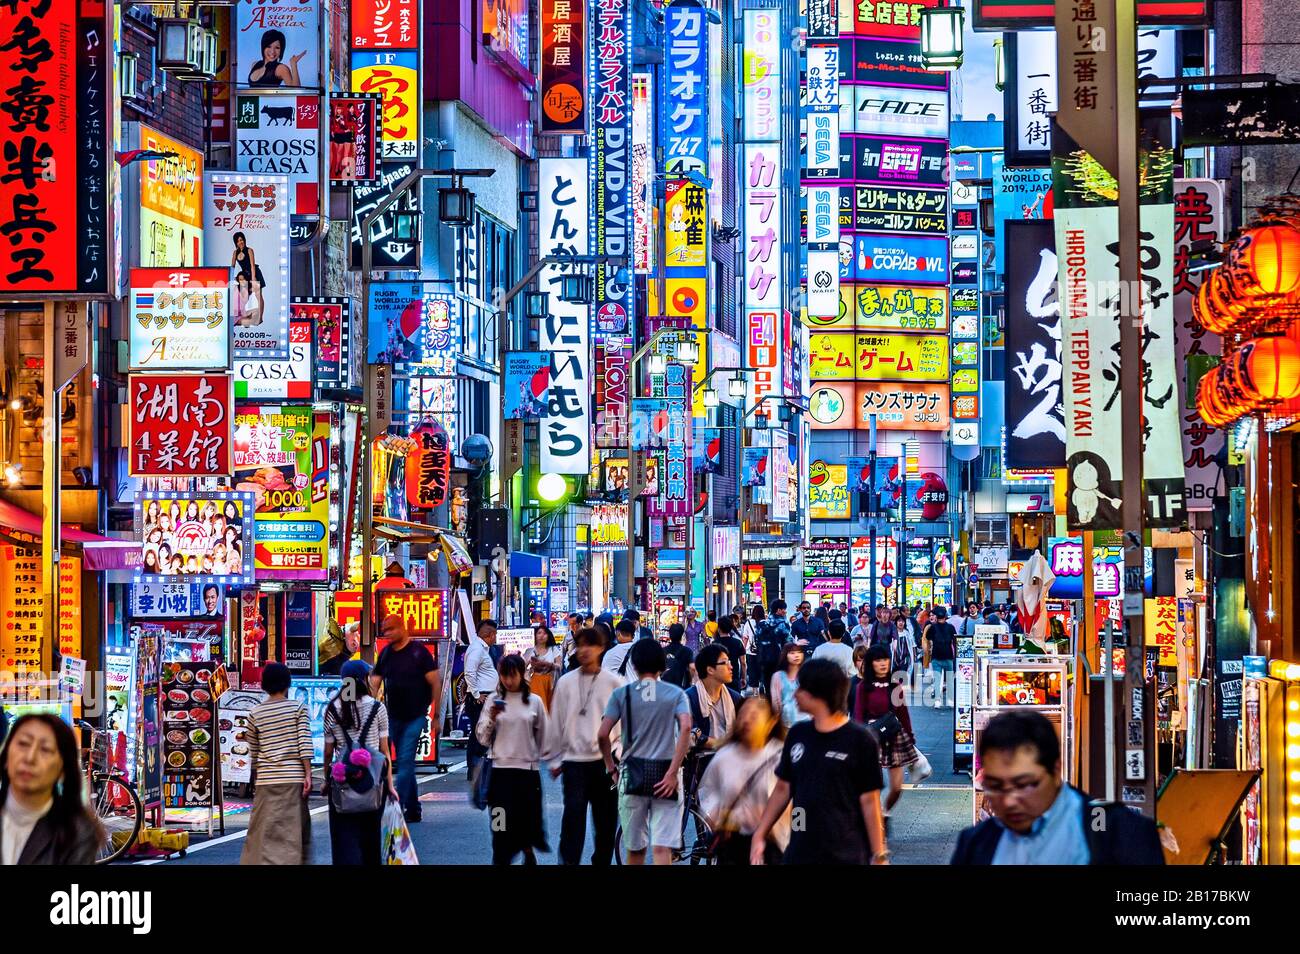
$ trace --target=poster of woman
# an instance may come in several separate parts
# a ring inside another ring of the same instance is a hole
[[[321,65],[319,56],[321,5],[320,0],[239,0],[236,15],[237,56],[235,73],[241,86],[263,88],[321,88]]]

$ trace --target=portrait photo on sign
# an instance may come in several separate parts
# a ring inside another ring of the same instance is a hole
[[[253,500],[250,494],[226,494],[156,495],[137,501],[136,521],[141,533],[142,559],[139,574],[146,579],[169,576],[189,578],[199,583],[206,579],[252,578],[252,526]]]

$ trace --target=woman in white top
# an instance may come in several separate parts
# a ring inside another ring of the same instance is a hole
[[[476,729],[479,743],[487,747],[491,765],[487,799],[492,827],[493,865],[510,865],[517,854],[523,853],[525,865],[536,865],[535,850],[549,852],[543,820],[541,782],[539,766],[545,746],[547,711],[538,696],[531,692],[526,677],[526,664],[521,656],[514,654],[503,657],[498,666],[500,685],[484,707]]]
[[[535,627],[534,646],[525,649],[523,656],[526,666],[527,681],[531,692],[539,698],[549,713],[555,682],[561,671],[562,655],[551,630],[543,624]]]
[[[92,865],[105,839],[104,831],[82,801],[83,784],[77,738],[73,730],[58,717],[50,714],[29,714],[16,720],[9,732],[0,759],[0,862],[6,865]]]
[[[768,700],[761,696],[747,698],[741,706],[728,739],[713,757],[700,782],[699,789],[700,806],[712,830],[722,837],[716,848],[718,864],[744,865],[749,863],[749,846],[776,781],[775,768],[782,754],[785,730]],[[774,826],[766,848],[767,864],[777,864],[789,839],[790,813],[788,808]]]

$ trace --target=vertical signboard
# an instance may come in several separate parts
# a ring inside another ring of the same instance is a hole
[[[656,258],[652,237],[651,218],[654,172],[654,98],[651,74],[639,72],[633,75],[632,90],[632,124],[631,165],[632,241],[633,269],[638,274],[648,274]]]
[[[589,88],[591,92],[591,129],[592,253],[630,264],[630,213],[631,199],[630,158],[632,115],[631,84],[631,0],[598,0],[592,15],[593,45]],[[619,281],[619,268],[602,263],[596,266],[595,320],[597,332],[625,334],[631,314],[633,289],[628,268],[622,268],[628,280]]]
[[[1173,305],[1175,326],[1177,378],[1187,509],[1191,511],[1211,511],[1223,470],[1216,458],[1224,445],[1225,431],[1205,424],[1195,406],[1195,395],[1188,386],[1189,358],[1193,356],[1219,356],[1222,351],[1222,339],[1203,328],[1194,316],[1192,305],[1199,286],[1209,272],[1189,270],[1191,246],[1221,241],[1223,236],[1225,201],[1222,183],[1207,179],[1176,180],[1173,199],[1174,209]]]
[[[322,74],[320,54],[321,46],[321,0],[238,0],[235,25],[237,82],[240,87],[282,88],[320,88]]]
[[[586,128],[587,100],[585,61],[586,45],[586,0],[540,0],[541,50],[540,85],[541,107],[540,134],[583,134]]]
[[[7,79],[0,94],[0,140],[6,169],[0,180],[0,227],[8,240],[0,258],[0,295],[35,297],[45,294],[107,295],[111,277],[109,256],[108,145],[112,45],[103,3],[75,0],[15,0],[0,10],[0,35],[7,38],[0,49],[0,69]]]
[[[742,89],[744,112],[744,138],[748,141],[777,141],[780,137],[781,95],[781,80],[780,67],[782,50],[780,24],[780,11],[776,9],[744,10],[743,31]]]
[[[764,394],[782,394],[781,370],[778,363],[781,347],[779,323],[782,313],[781,254],[782,203],[781,148],[780,143],[746,143],[744,147],[743,185],[745,189],[744,236],[745,241],[744,284],[743,294],[750,365],[748,401],[752,405]]]
[[[293,215],[314,216],[320,213],[320,179],[322,158],[320,152],[321,96],[291,96],[242,94],[236,97],[235,128],[235,169],[245,172],[283,174],[288,177],[293,200],[291,210]]]
[[[139,130],[139,148],[171,156],[138,162],[140,182],[139,211],[140,264],[145,267],[196,266],[202,261],[203,239],[203,184],[204,162],[202,153],[142,125]]]
[[[1006,355],[1008,367],[1005,390],[1006,466],[1015,469],[1061,468],[1065,465],[1066,443],[1062,370],[1061,302],[1057,295],[1058,268],[1052,222],[1044,220],[1006,222]]]
[[[541,422],[541,472],[583,476],[590,471],[590,423],[589,404],[592,391],[589,372],[590,338],[588,306],[563,301],[559,293],[564,274],[571,273],[573,266],[549,265],[539,275],[539,288],[550,294],[549,314],[539,323],[539,350],[550,353],[552,358],[544,413]],[[588,159],[554,158],[539,161],[539,251],[544,255],[587,254],[589,250],[588,213]]]
[[[287,176],[212,172],[205,183],[205,218],[207,234],[204,251],[205,265],[229,268],[231,279],[231,317],[234,357],[287,358],[289,350],[289,222],[293,196]]]
[[[706,12],[699,0],[675,0],[664,8],[665,65],[666,87],[659,92],[662,109],[661,127],[665,144],[665,168],[671,176],[689,172],[708,173],[708,34]]]

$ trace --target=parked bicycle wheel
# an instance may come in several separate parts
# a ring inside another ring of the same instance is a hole
[[[133,786],[122,776],[108,773],[95,773],[93,777],[94,789],[92,799],[92,805],[105,833],[95,864],[101,865],[110,863],[124,856],[136,842],[143,826],[143,810],[141,801]]]

